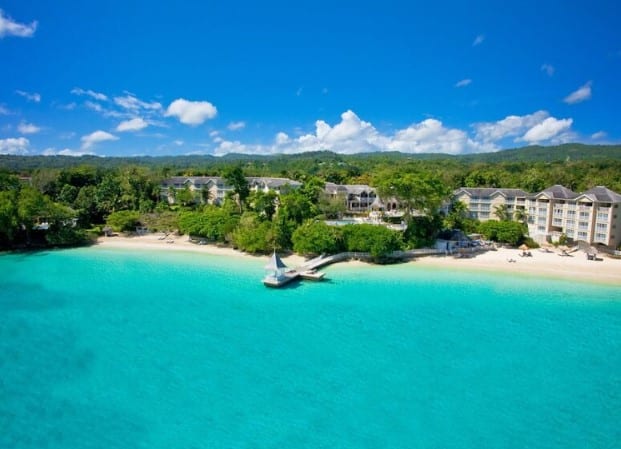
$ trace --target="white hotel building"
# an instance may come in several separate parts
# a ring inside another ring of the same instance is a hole
[[[530,194],[518,189],[474,188],[461,188],[455,191],[453,199],[464,203],[470,212],[470,217],[485,221],[497,218],[494,213],[497,206],[505,205],[509,217],[521,208],[526,213],[529,234],[536,242],[557,241],[562,234],[572,241],[584,241],[590,244],[602,244],[612,248],[617,248],[621,242],[621,195],[605,187],[599,186],[582,193],[577,193],[560,185],[555,185],[535,194]]]
[[[556,241],[563,234],[573,241],[584,241],[590,244],[602,244],[616,249],[621,242],[621,214],[619,208],[621,201],[621,195],[600,185],[582,193],[577,193],[559,185],[555,185],[526,199],[529,235],[535,240],[539,242],[550,240]]]

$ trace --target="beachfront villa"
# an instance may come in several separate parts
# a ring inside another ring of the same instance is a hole
[[[396,211],[398,208],[398,203],[394,198],[384,202],[380,199],[375,188],[365,185],[358,184],[354,185],[344,185],[326,182],[324,190],[326,194],[333,198],[342,197],[345,203],[347,212],[354,213],[377,211]]]
[[[169,204],[174,204],[176,200],[175,195],[176,192],[187,189],[195,195],[198,199],[203,194],[206,202],[210,204],[223,204],[227,194],[234,191],[234,187],[227,184],[224,178],[215,176],[188,176],[186,177],[173,177],[163,180],[160,186],[160,194],[163,199],[167,200]],[[290,188],[299,188],[302,183],[285,178],[259,177],[247,177],[248,184],[251,191],[262,191],[264,192],[273,191],[279,194]]]
[[[462,187],[454,192],[454,201],[460,201],[467,207],[470,213],[470,217],[482,221],[486,221],[492,219],[498,219],[495,213],[498,208],[502,206],[506,207],[506,212],[509,217],[513,217],[516,211],[521,210],[525,210],[526,199],[528,195],[525,191],[518,189],[488,188],[472,188]]]
[[[163,180],[160,187],[161,197],[173,205],[176,200],[176,192],[187,189],[194,194],[198,201],[202,194],[205,202],[212,204],[222,204],[228,192],[233,192],[234,188],[226,183],[225,178],[214,176],[187,176],[183,177],[173,177]],[[398,211],[398,203],[394,198],[382,203],[375,188],[366,185],[343,185],[325,182],[324,192],[329,196],[335,198],[342,197],[348,213],[361,213],[373,211],[384,211],[389,214]],[[289,189],[298,189],[303,183],[286,178],[262,177],[246,177],[251,190],[266,192],[272,191],[278,194],[284,193]]]
[[[506,207],[507,216],[513,217],[516,211],[521,210],[525,212],[530,237],[540,243],[547,241],[558,241],[563,234],[572,241],[584,241],[590,244],[600,244],[615,248],[621,243],[621,216],[619,209],[621,202],[621,195],[603,186],[598,186],[582,193],[576,193],[561,185],[554,185],[538,193],[529,194],[519,189],[471,188],[464,187],[456,190],[452,199],[463,202],[470,212],[471,217],[484,221],[492,219],[499,219],[494,213],[500,205]]]

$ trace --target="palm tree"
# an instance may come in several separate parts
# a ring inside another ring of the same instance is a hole
[[[501,204],[494,206],[494,213],[499,220],[502,221],[509,221],[510,217],[509,216],[508,209],[506,204]]]
[[[525,209],[521,208],[517,208],[514,212],[513,216],[514,220],[523,224],[526,224],[528,219],[528,215]]]

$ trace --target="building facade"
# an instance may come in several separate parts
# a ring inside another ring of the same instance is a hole
[[[170,204],[174,204],[176,200],[176,196],[179,191],[188,190],[192,193],[196,202],[203,202],[211,204],[223,204],[227,194],[234,191],[234,187],[227,184],[224,178],[203,176],[195,177],[191,176],[189,177],[173,177],[163,180],[160,186],[160,196]],[[251,191],[257,191],[282,193],[287,189],[295,189],[301,186],[300,182],[284,178],[252,177],[247,178],[249,187]]]
[[[454,191],[453,200],[462,202],[469,211],[470,217],[482,221],[486,221],[492,219],[498,219],[496,212],[500,208],[504,208],[508,217],[513,218],[517,211],[525,211],[526,205],[526,199],[528,195],[525,191],[518,189],[484,188],[471,188],[463,187]]]
[[[468,209],[471,217],[484,221],[492,219],[499,219],[495,213],[500,206],[504,206],[508,218],[515,218],[520,211],[526,218],[530,237],[540,243],[547,241],[557,241],[563,235],[573,242],[582,241],[592,244],[602,244],[616,249],[621,242],[621,214],[619,209],[621,204],[621,195],[600,185],[580,194],[561,185],[554,185],[538,193],[528,194],[521,189],[461,188],[454,191],[453,200],[463,202]]]
[[[601,244],[609,247],[616,248],[621,244],[621,214],[619,208],[621,204],[621,195],[603,186],[598,186],[582,193],[576,193],[558,184],[528,198],[528,226],[530,236],[537,242],[556,241],[564,234],[570,241],[582,241],[592,244]]]

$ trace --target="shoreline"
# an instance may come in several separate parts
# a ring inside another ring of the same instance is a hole
[[[616,286],[621,286],[621,260],[615,259],[602,255],[598,261],[588,261],[584,253],[578,251],[570,256],[561,256],[556,252],[545,252],[535,249],[530,251],[533,257],[521,257],[522,250],[501,248],[495,251],[488,251],[476,254],[469,258],[456,258],[449,256],[430,256],[418,257],[402,265],[435,268],[443,270],[462,270],[476,272],[500,273],[530,277],[571,280]],[[143,250],[188,251],[218,256],[262,259],[267,261],[267,257],[248,254],[231,248],[212,245],[202,245],[191,243],[186,236],[171,236],[164,240],[160,234],[147,234],[149,235],[127,237],[123,236],[105,237],[98,238],[95,246],[113,248]],[[301,265],[307,260],[298,254],[281,256],[285,264],[293,268]],[[358,261],[339,262],[339,264],[354,267],[368,264]]]

